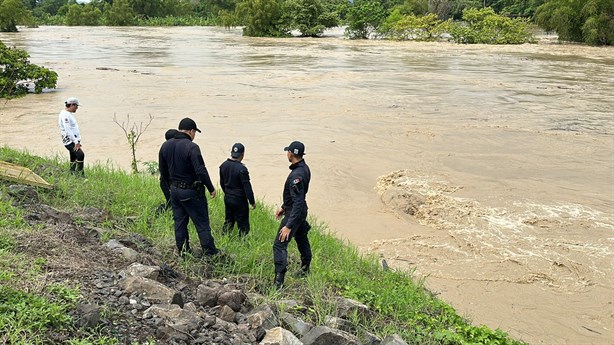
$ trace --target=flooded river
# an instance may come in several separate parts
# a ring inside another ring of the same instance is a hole
[[[59,75],[58,90],[0,103],[0,143],[39,154],[67,156],[56,127],[57,115],[67,97],[76,95],[84,105],[77,111],[87,163],[104,162],[129,170],[130,156],[124,133],[112,119],[147,122],[150,114],[155,118],[139,142],[137,156],[142,162],[155,161],[165,131],[186,116],[194,118],[203,132],[195,138],[217,183],[217,168],[235,142],[243,142],[256,196],[271,205],[280,204],[282,184],[288,171],[283,147],[295,139],[304,141],[313,176],[309,199],[310,211],[336,235],[367,251],[381,255],[392,267],[415,270],[416,276],[425,277],[427,286],[475,323],[504,330],[514,337],[535,344],[614,344],[614,49],[545,43],[515,46],[494,46],[345,40],[338,30],[321,39],[274,39],[242,37],[240,30],[192,27],[168,28],[44,27],[0,34],[1,41],[28,51],[32,62],[55,70]]]

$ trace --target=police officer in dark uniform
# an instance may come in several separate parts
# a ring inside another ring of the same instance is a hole
[[[240,236],[244,236],[248,234],[250,230],[248,201],[254,210],[256,205],[247,167],[241,163],[244,157],[245,147],[240,143],[235,143],[231,149],[231,157],[221,164],[219,168],[220,172],[220,181],[221,187],[224,192],[225,216],[225,221],[222,230],[224,234],[231,232],[236,221]]]
[[[214,243],[209,222],[208,205],[205,193],[205,187],[209,192],[212,198],[216,196],[216,192],[206,168],[199,146],[193,142],[196,132],[201,132],[197,127],[195,122],[189,118],[184,118],[179,123],[178,130],[173,139],[168,140],[161,146],[159,154],[159,166],[162,179],[171,186],[171,202],[173,214],[176,245],[181,255],[192,254],[189,243],[187,226],[190,218],[192,219],[200,241],[203,256],[213,256],[219,252]]]
[[[162,191],[165,198],[165,202],[158,206],[157,211],[156,209],[156,214],[161,214],[167,210],[171,207],[170,194],[170,186],[169,181],[165,181],[161,175],[160,180],[160,187]],[[175,129],[168,129],[165,134],[165,140],[173,139],[178,131]]]
[[[277,220],[283,216],[276,238],[273,245],[273,249],[275,269],[275,278],[274,283],[276,288],[280,289],[283,287],[285,275],[287,270],[287,247],[290,240],[294,237],[301,257],[301,269],[297,274],[303,276],[309,273],[310,266],[312,255],[309,240],[307,235],[311,227],[307,221],[307,213],[308,207],[305,199],[308,192],[311,175],[310,170],[303,157],[305,149],[304,144],[298,141],[294,141],[288,146],[284,148],[287,154],[288,159],[291,164],[289,168],[291,171],[284,184],[283,197],[283,203],[280,209],[277,210],[276,214]]]

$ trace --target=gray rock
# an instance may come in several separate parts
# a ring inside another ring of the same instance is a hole
[[[76,308],[77,319],[76,323],[78,327],[93,328],[99,325],[100,321],[100,317],[101,307],[91,304],[78,304]]]
[[[299,318],[287,312],[283,312],[279,315],[283,326],[291,331],[295,334],[302,336],[306,335],[314,326],[312,324],[304,322]]]
[[[348,319],[352,314],[356,313],[362,316],[368,316],[369,312],[369,307],[359,302],[352,299],[341,297],[337,297],[336,299],[338,314],[339,317]]]
[[[201,306],[205,306],[212,307],[217,305],[218,289],[213,288],[203,284],[198,286],[197,291],[196,297],[197,301]]]
[[[224,305],[219,314],[219,318],[225,321],[230,322],[234,322],[236,313],[232,308],[227,305]]]
[[[160,271],[160,267],[156,266],[148,266],[138,263],[133,263],[125,269],[125,276],[137,276],[150,279],[155,280],[157,279]]]
[[[260,345],[303,345],[303,343],[291,333],[291,332],[280,327],[276,327],[270,329],[266,331],[266,335],[265,336],[260,343]]]
[[[331,328],[338,329],[347,332],[352,332],[353,330],[353,326],[350,321],[347,320],[342,318],[331,316],[326,316],[325,320],[324,325],[327,326]]]
[[[217,303],[223,306],[225,305],[230,307],[233,311],[237,312],[241,310],[242,303],[246,300],[246,295],[242,292],[238,290],[233,290],[227,291],[221,293],[218,297]]]
[[[180,293],[154,280],[136,276],[131,276],[126,278],[122,282],[122,287],[129,293],[137,293],[141,295],[150,302],[162,304],[176,304],[182,307],[183,305],[183,299]]]
[[[250,312],[247,316],[247,320],[253,330],[259,327],[263,327],[266,330],[279,326],[279,323],[272,310],[268,305],[263,305]]]
[[[308,345],[360,345],[360,342],[357,337],[353,335],[343,331],[334,329],[324,326],[319,326],[314,328],[310,331],[304,336],[300,339],[303,344]]]

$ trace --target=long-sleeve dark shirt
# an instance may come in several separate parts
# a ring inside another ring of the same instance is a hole
[[[304,160],[302,160],[290,166],[291,171],[284,185],[283,198],[283,203],[282,208],[287,219],[286,226],[291,229],[293,229],[307,218],[307,210],[306,195],[308,192],[311,175],[309,167]]]
[[[255,205],[255,200],[253,190],[251,185],[248,168],[238,160],[228,159],[219,166],[220,173],[220,180],[221,188],[227,196],[231,196],[246,199],[250,205]]]
[[[182,182],[191,187],[195,181],[201,181],[211,194],[215,189],[207,170],[199,146],[193,142],[188,134],[182,132],[178,132],[175,137],[164,142],[159,151],[159,167],[162,180],[169,184]]]

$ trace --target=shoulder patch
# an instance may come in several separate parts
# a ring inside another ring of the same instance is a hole
[[[297,178],[293,180],[292,183],[293,184],[295,185],[301,182],[300,178]]]

